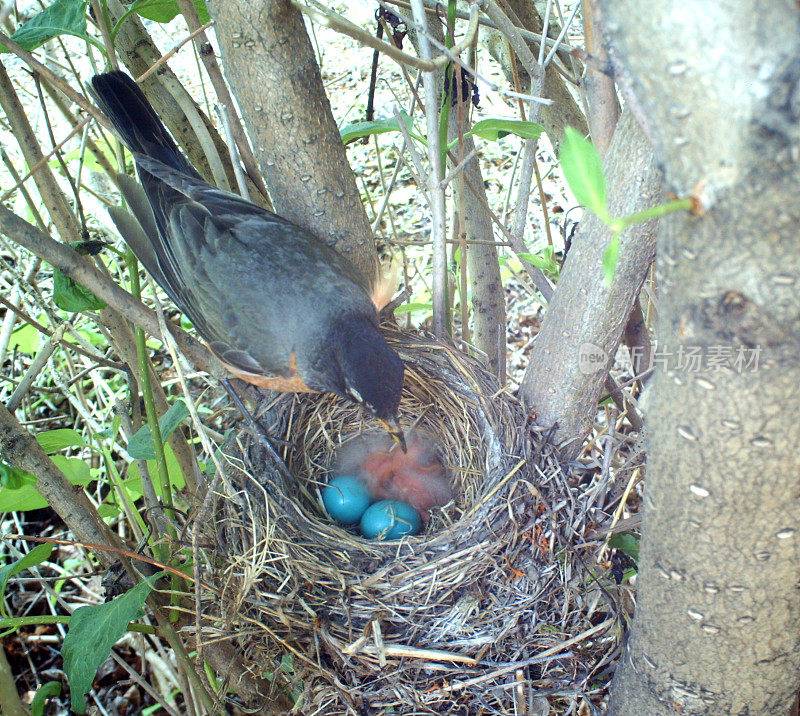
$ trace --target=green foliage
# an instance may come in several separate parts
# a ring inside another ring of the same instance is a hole
[[[80,434],[76,430],[68,428],[63,428],[40,432],[35,436],[37,441],[46,453],[51,454],[69,447],[86,447],[87,445]]]
[[[395,313],[399,314],[417,312],[423,312],[428,313],[432,312],[432,303],[420,302],[409,302],[411,303],[404,304],[395,309]]]
[[[57,681],[49,681],[41,686],[37,691],[32,700],[30,710],[32,716],[44,716],[46,703],[46,700],[51,697],[56,697],[60,695],[62,687],[61,683]]]
[[[515,135],[525,139],[538,139],[544,130],[542,126],[532,122],[521,120],[497,118],[488,118],[475,123],[465,135],[474,135],[490,141],[496,141],[509,135]]]
[[[78,312],[90,310],[100,310],[106,307],[106,303],[96,297],[93,293],[58,270],[54,270],[53,279],[53,301],[60,309],[70,312]]]
[[[163,708],[160,703],[156,703],[147,707],[140,712],[140,716],[153,716],[162,712]],[[165,697],[170,704],[174,701],[175,697],[181,693],[180,689],[175,689]]]
[[[515,135],[525,139],[538,139],[544,130],[542,126],[531,122],[521,120],[497,118],[487,118],[476,123],[464,136],[476,136],[489,141],[496,141],[508,135]],[[366,136],[391,132],[399,132],[400,128],[396,118],[349,124],[341,128],[340,133],[344,144],[348,144]],[[412,131],[412,120],[406,112],[401,112],[401,117],[412,138],[427,146],[426,139]],[[458,145],[458,139],[447,145],[447,151]]]
[[[81,146],[61,155],[61,159],[66,162],[81,161],[84,167],[89,170],[97,172],[105,172],[104,167],[96,160],[94,152],[86,152]],[[106,144],[98,144],[96,147],[97,151],[103,153],[113,164],[116,160]],[[52,159],[47,163],[51,168],[60,169],[62,163],[57,159]]]
[[[31,716],[44,716],[46,703],[47,699],[51,697],[56,697],[60,695],[62,687],[61,683],[57,681],[49,681],[41,686],[37,691],[32,700],[30,708]]]
[[[108,340],[106,336],[98,330],[88,327],[79,329],[77,331],[84,339],[94,346],[105,346],[108,344]],[[64,340],[68,342],[77,343],[77,339],[68,333],[64,335]],[[94,324],[90,324],[90,326],[94,326]]]
[[[108,657],[114,644],[123,636],[130,622],[144,616],[143,605],[159,575],[155,575],[141,582],[124,594],[104,604],[80,607],[72,615],[62,649],[64,669],[70,685],[72,709],[82,715],[86,710],[86,694],[90,689],[97,669]]]
[[[167,23],[174,19],[180,12],[180,10],[175,0],[139,0],[128,6],[130,11],[150,20],[160,23]],[[210,19],[209,11],[204,0],[194,0],[194,4],[199,16],[201,23],[206,24]]]
[[[86,32],[86,12],[87,0],[55,0],[30,20],[22,25],[11,35],[11,39],[28,51],[32,51],[51,39],[64,34],[77,36],[85,40],[93,42]],[[0,45],[0,52],[9,52],[7,48]]]
[[[31,474],[0,462],[0,511],[27,511],[44,508],[48,505],[46,500],[35,487],[37,478]],[[67,458],[57,455],[50,458],[62,472],[71,484],[83,486],[90,483],[93,478],[88,464],[82,460],[75,458]]]
[[[392,132],[397,132],[401,131],[397,118],[393,118],[388,119],[367,121],[350,124],[340,128],[340,133],[343,143],[346,145],[358,140],[367,136]],[[412,129],[412,121],[409,115],[405,112],[401,111],[400,116],[407,130],[411,133]],[[413,134],[411,135],[420,141],[424,141],[423,138]]]
[[[633,560],[638,562],[639,556],[639,546],[640,540],[638,536],[631,532],[627,531],[612,535],[608,543],[611,548],[619,549],[632,558]]]
[[[128,453],[135,459],[155,459],[156,455],[151,432],[149,425],[144,425],[131,438],[128,444]],[[162,440],[166,441],[169,437],[185,418],[189,416],[189,412],[183,400],[178,400],[171,406],[164,415],[159,418],[158,422],[161,434]]]
[[[619,233],[614,233],[608,247],[604,253],[603,260],[603,267],[604,277],[607,285],[610,285],[613,279],[618,260],[619,248]]]
[[[559,160],[564,177],[571,190],[579,202],[594,213],[606,224],[611,220],[607,207],[606,185],[600,156],[594,146],[577,131],[567,126],[561,149]]]
[[[41,334],[35,327],[29,324],[25,324],[20,328],[12,332],[11,339],[9,346],[11,348],[17,347],[20,352],[30,355],[34,355],[38,349],[41,341]]]
[[[5,619],[9,617],[5,607],[5,601],[4,597],[7,584],[11,577],[21,572],[48,560],[54,548],[54,544],[40,544],[32,549],[29,553],[25,555],[11,564],[0,568],[0,611]]]
[[[561,149],[559,161],[566,181],[578,201],[593,213],[612,230],[612,238],[603,258],[603,268],[606,284],[610,285],[617,265],[619,250],[619,235],[626,227],[674,212],[692,210],[692,199],[688,198],[669,202],[623,217],[612,217],[608,209],[606,187],[601,158],[592,144],[573,128],[567,127]]]
[[[170,445],[166,442],[164,449],[167,471],[169,482],[176,490],[182,489],[185,484],[183,473]],[[121,484],[121,488],[125,491],[126,495],[131,502],[138,500],[142,495],[141,475],[136,464],[129,465],[127,478]],[[150,475],[155,475],[157,468],[155,459],[151,459],[146,462]],[[154,488],[157,495],[161,495],[162,491],[160,481],[154,480]]]
[[[557,276],[559,272],[560,268],[554,257],[554,252],[552,247],[548,246],[537,253],[525,253],[517,254],[518,258],[527,262],[545,272],[553,276]]]

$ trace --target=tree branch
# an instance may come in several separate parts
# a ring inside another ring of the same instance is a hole
[[[611,286],[607,288],[602,267],[604,254],[610,238],[610,231],[593,215],[587,213],[579,227],[566,260],[554,297],[550,303],[524,375],[520,393],[526,403],[536,414],[537,424],[547,427],[557,425],[555,436],[566,458],[574,457],[591,428],[605,380],[634,302],[654,256],[655,246],[655,222],[637,225],[620,235],[618,260]],[[659,202],[661,195],[661,176],[654,163],[649,145],[632,116],[627,112],[620,120],[605,161],[611,215],[625,215]]]
[[[98,270],[86,259],[68,246],[54,240],[0,204],[0,232],[41,258],[78,283],[88,288],[98,297],[155,338],[161,335],[156,314]],[[198,368],[219,376],[224,375],[224,371],[219,363],[205,347],[179,327],[171,325],[170,329],[182,351]]]

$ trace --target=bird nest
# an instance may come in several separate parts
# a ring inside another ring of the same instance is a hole
[[[590,578],[570,547],[573,529],[559,520],[574,521],[570,482],[544,439],[529,426],[519,404],[475,361],[437,340],[387,327],[387,338],[407,365],[400,417],[405,428],[414,426],[434,439],[453,485],[454,500],[435,511],[423,534],[392,542],[370,541],[327,519],[319,496],[335,461],[337,446],[357,436],[381,429],[357,407],[331,395],[272,395],[261,407],[259,421],[292,446],[281,449],[285,465],[248,432],[228,441],[222,452],[224,469],[214,488],[216,519],[203,526],[215,549],[214,568],[204,577],[221,590],[200,604],[204,640],[231,639],[241,648],[254,672],[272,679],[276,689],[298,701],[296,714],[347,714],[530,713],[541,699],[573,698],[584,675],[576,663],[575,643],[580,642],[583,653],[604,649],[582,589]]]

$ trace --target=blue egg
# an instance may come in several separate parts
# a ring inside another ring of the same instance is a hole
[[[365,485],[362,481],[351,475],[344,475],[333,478],[324,489],[322,495],[323,503],[329,515],[334,519],[344,524],[353,524],[358,522],[370,504],[371,500]]]
[[[371,505],[363,514],[360,525],[362,534],[369,539],[377,537],[383,540],[394,540],[409,534],[417,534],[421,527],[421,522],[417,511],[408,504],[397,501],[384,500]]]

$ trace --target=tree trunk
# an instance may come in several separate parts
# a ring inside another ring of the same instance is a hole
[[[487,368],[504,382],[506,364],[505,311],[505,300],[496,247],[492,244],[494,231],[491,219],[486,208],[488,204],[480,164],[477,157],[472,157],[453,181],[454,195],[468,244],[466,254],[469,275],[473,318],[473,330],[472,343],[487,356]],[[474,142],[471,136],[461,138],[463,155],[468,156],[474,148]],[[460,131],[466,131],[469,127],[463,127],[459,130],[457,121],[451,116],[449,140],[455,139]]]
[[[377,261],[373,236],[324,88],[320,72],[301,14],[286,0],[214,0],[208,3],[215,25],[227,78],[240,105],[247,129],[277,213],[310,231],[346,256],[369,278],[376,273]]]
[[[646,117],[671,187],[680,195],[695,190],[703,205],[703,216],[680,215],[661,222],[657,267],[661,292],[658,351],[659,369],[645,398],[650,446],[636,613],[632,633],[613,683],[610,714],[750,714],[786,716],[800,683],[800,528],[800,493],[798,489],[800,425],[793,417],[800,411],[800,305],[797,288],[800,266],[798,189],[800,184],[800,27],[796,5],[743,0],[711,4],[694,0],[656,0],[644,11],[634,0],[605,1],[606,34]]]

